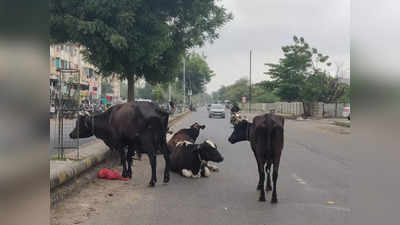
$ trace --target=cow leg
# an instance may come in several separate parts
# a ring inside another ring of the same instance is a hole
[[[277,195],[276,187],[278,178],[279,162],[280,161],[279,158],[278,158],[274,160],[273,167],[273,175],[272,173],[273,181],[273,189],[271,203],[276,203],[278,202]]]
[[[266,190],[267,192],[272,190],[271,181],[271,176],[270,176],[272,161],[270,160],[267,161],[266,169],[267,177],[267,181]]]
[[[257,160],[259,176],[259,182],[257,188],[257,190],[260,190],[260,194],[259,201],[265,201],[265,194],[264,185],[265,177],[264,166],[265,162],[260,158],[262,157],[258,157]]]
[[[135,149],[133,147],[129,147],[127,154],[127,164],[128,162],[127,176],[130,178],[132,178],[132,170],[133,158],[132,158],[135,152]]]
[[[150,150],[148,154],[151,167],[152,172],[151,179],[149,183],[150,188],[151,187],[154,187],[157,181],[156,172],[156,157],[155,150],[154,148]]]
[[[162,146],[163,154],[165,162],[164,178],[163,182],[166,183],[168,183],[170,179],[170,173],[169,175],[170,167],[170,160],[168,148],[165,142],[164,144],[163,142]]]
[[[122,177],[126,178],[127,177],[128,177],[127,173],[126,160],[126,156],[125,151],[122,147],[120,150],[120,155],[122,167],[123,168],[122,173]]]

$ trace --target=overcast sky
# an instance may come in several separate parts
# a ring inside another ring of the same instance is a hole
[[[282,56],[281,46],[291,44],[293,35],[303,36],[308,43],[330,57],[330,61],[342,65],[349,74],[350,63],[350,0],[253,0],[249,1],[239,0],[222,0],[221,3],[234,15],[234,19],[220,30],[220,38],[212,44],[208,44],[199,50],[207,56],[207,62],[216,75],[207,86],[207,93],[215,91],[222,85],[228,85],[240,78],[249,75],[249,49],[253,50],[252,76],[254,83],[268,78],[262,73],[266,70],[264,63],[276,63]]]

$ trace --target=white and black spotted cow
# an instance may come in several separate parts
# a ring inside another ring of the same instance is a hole
[[[211,141],[207,140],[200,144],[194,144],[188,141],[177,142],[176,146],[170,155],[171,170],[182,175],[186,177],[199,178],[200,176],[207,177],[211,175],[210,171],[216,171],[219,169],[215,166],[209,165],[208,161],[216,162],[218,163],[224,161],[222,156],[217,149],[217,146]]]

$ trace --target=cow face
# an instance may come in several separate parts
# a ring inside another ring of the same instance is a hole
[[[234,125],[234,129],[231,135],[228,140],[231,144],[233,144],[242,141],[248,140],[248,129],[250,125],[250,123],[246,120],[241,120]]]
[[[205,129],[205,125],[201,125],[196,122],[190,126],[191,129],[195,129],[199,131],[201,129]]]
[[[69,135],[71,139],[84,138],[85,138],[89,137],[93,135],[92,130],[92,122],[89,115],[79,115],[77,121],[76,119],[76,124],[74,129],[73,130]],[[78,130],[79,132],[79,138],[78,135]]]
[[[220,153],[217,149],[217,146],[212,142],[208,140],[206,142],[205,140],[202,144],[198,145],[198,150],[200,154],[201,159],[207,161],[217,162],[218,163],[223,161],[224,159]]]

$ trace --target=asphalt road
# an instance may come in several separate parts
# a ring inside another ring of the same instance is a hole
[[[209,139],[215,143],[226,160],[219,164],[220,171],[207,178],[189,179],[172,173],[170,184],[166,185],[162,184],[162,174],[164,163],[161,156],[158,157],[158,182],[155,188],[148,188],[147,184],[150,178],[150,167],[146,158],[141,161],[135,161],[132,180],[128,182],[122,181],[97,180],[86,188],[60,203],[51,212],[51,223],[55,224],[140,225],[240,225],[248,224],[255,225],[267,224],[272,225],[334,225],[345,224],[350,211],[348,202],[349,184],[348,163],[345,156],[350,142],[349,128],[343,128],[316,121],[300,121],[286,120],[285,129],[285,146],[283,152],[278,183],[278,204],[270,204],[270,192],[267,196],[267,202],[257,202],[259,194],[256,190],[258,179],[256,162],[248,142],[239,143],[232,145],[227,140],[232,130],[228,117],[224,119],[209,119],[206,110],[193,113],[177,124],[175,131],[182,127],[187,127],[195,121],[206,125],[206,129],[201,131],[198,142]],[[119,165],[114,168],[120,170]]]

